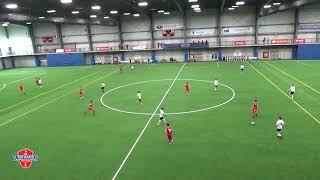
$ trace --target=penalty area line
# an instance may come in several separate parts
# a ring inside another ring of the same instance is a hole
[[[158,105],[149,119],[140,133],[138,137],[132,146],[122,162],[120,166],[117,170],[112,179],[113,180],[115,180],[119,174],[127,160],[130,156],[132,152],[141,138],[145,131],[148,126],[153,118],[156,114],[156,113],[160,107],[162,103],[168,94],[178,78],[180,74],[185,66],[185,62],[179,71],[171,84],[162,98]]]

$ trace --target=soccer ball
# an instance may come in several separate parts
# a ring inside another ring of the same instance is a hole
[[[255,125],[255,122],[252,121],[251,124],[254,125]]]

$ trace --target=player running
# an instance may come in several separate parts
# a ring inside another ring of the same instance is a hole
[[[166,131],[169,143],[172,144],[173,144],[173,139],[172,135],[173,131],[172,128],[171,128],[169,123],[167,123],[166,127]]]
[[[35,82],[36,86],[39,87],[39,79],[37,78],[36,77]]]
[[[217,91],[218,89],[218,87],[219,83],[217,79],[213,81],[215,82],[213,83],[214,85],[214,91]]]
[[[139,91],[138,90],[137,97],[137,103],[143,104],[142,103],[142,93]]]
[[[281,132],[283,128],[283,127],[285,124],[283,120],[282,121],[282,117],[279,116],[278,121],[277,119],[276,123],[277,137],[280,138],[282,137]]]
[[[101,82],[101,90],[103,94],[105,92],[105,88],[106,84],[103,82]]]
[[[242,72],[243,72],[245,67],[242,63],[240,66],[241,73]]]
[[[42,87],[42,81],[39,77],[38,79],[38,85],[41,89]]]
[[[296,90],[296,88],[294,84],[292,84],[288,90],[290,91],[292,101],[294,99],[294,95]]]
[[[95,111],[92,99],[89,104],[88,108],[84,113],[85,116],[88,112],[92,111],[93,113],[93,115],[95,115]]]
[[[131,70],[133,71],[134,70],[134,66],[132,64],[131,66]]]
[[[19,87],[18,87],[20,94],[25,95],[25,88],[23,84],[19,84]]]
[[[120,73],[123,73],[123,66],[121,64],[119,69],[120,71]]]
[[[250,124],[254,125],[255,124],[255,120],[258,116],[258,101],[256,98],[253,102],[252,109],[252,114],[253,112],[252,119],[252,123]]]
[[[187,82],[185,85],[185,91],[188,96],[190,93],[190,84]]]
[[[163,106],[160,110],[159,119],[159,123],[158,121],[157,125],[160,125],[161,122],[166,123],[166,121],[164,117],[165,113],[164,112]]]
[[[84,97],[84,91],[83,87],[80,87],[79,91],[80,97],[80,99]]]

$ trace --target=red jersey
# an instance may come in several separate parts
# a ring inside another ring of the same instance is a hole
[[[252,108],[255,112],[258,108],[258,103],[259,102],[255,101],[254,100]]]
[[[40,84],[39,83],[39,80],[37,78],[35,81],[36,85]]]
[[[173,131],[171,127],[167,127],[166,130],[168,136],[171,136]]]
[[[79,93],[82,94],[83,94],[83,90],[84,92],[83,88],[80,88]]]
[[[88,108],[91,109],[93,109],[93,103],[90,103]]]
[[[20,91],[24,91],[24,86],[23,85],[19,85],[19,89]]]
[[[186,84],[185,87],[186,90],[190,90],[190,85],[188,84]]]

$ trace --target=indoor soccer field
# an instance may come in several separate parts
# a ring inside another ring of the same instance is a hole
[[[111,179],[116,177],[123,180],[144,179],[154,180],[175,179],[189,179],[250,180],[248,179],[314,180],[319,178],[320,148],[319,144],[320,128],[320,73],[320,63],[315,61],[261,61],[259,62],[244,62],[244,72],[240,72],[240,62],[223,62],[146,64],[134,65],[134,70],[128,65],[124,66],[124,73],[119,73],[119,65],[114,65],[44,68],[22,68],[0,71],[1,96],[0,109],[0,136],[1,148],[0,153],[1,180],[23,179],[27,180],[42,179],[68,180]],[[12,157],[21,149],[28,147],[40,158],[32,163],[32,168],[25,170]],[[168,143],[164,124],[158,125],[160,107],[164,108],[166,120],[172,125],[174,144]],[[275,123],[279,115],[285,120],[282,139],[277,138]],[[251,125],[252,117],[252,102],[257,97],[259,104],[259,110],[255,125]],[[83,115],[91,99],[96,110],[95,116],[90,113]],[[297,89],[294,100],[290,100],[288,88],[293,82]],[[35,87],[35,77],[40,77],[43,82],[43,88]],[[24,83],[26,95],[19,94],[18,87],[20,83]],[[214,91],[212,80],[219,79],[218,91]],[[191,87],[190,95],[185,94],[185,85],[188,81]],[[137,103],[137,91],[142,91],[142,104]],[[100,82],[106,82],[106,93],[101,93]],[[84,98],[79,98],[79,89],[82,85],[84,89]]]

